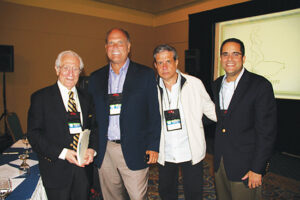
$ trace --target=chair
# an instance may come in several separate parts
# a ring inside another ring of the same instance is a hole
[[[12,112],[11,112],[7,114],[7,118],[6,118],[8,126],[8,130],[14,142],[18,141],[20,139],[25,135],[23,131],[18,117],[16,113]]]

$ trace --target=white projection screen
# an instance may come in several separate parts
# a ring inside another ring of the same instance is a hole
[[[276,98],[289,99],[300,99],[300,9],[286,11],[263,15],[216,23],[216,27],[214,73],[214,78],[224,74],[224,72],[220,64],[219,55],[219,51],[222,41],[223,41],[229,38],[237,38],[244,42],[246,60],[244,65],[247,70],[261,75],[267,78],[272,83]]]

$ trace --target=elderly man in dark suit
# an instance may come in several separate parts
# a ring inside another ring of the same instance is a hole
[[[79,77],[79,75],[83,68],[83,64],[82,60],[78,54],[72,51],[64,51],[59,54],[55,64],[55,68],[58,78],[57,83],[48,87],[39,90],[31,95],[31,103],[28,115],[28,137],[33,149],[38,154],[40,174],[49,200],[64,200],[68,199],[75,200],[89,199],[90,179],[90,175],[92,169],[90,164],[93,160],[98,141],[95,134],[97,130],[95,123],[94,108],[93,102],[89,94],[75,87]],[[89,146],[85,154],[85,158],[83,163],[79,164],[76,154],[78,137],[80,132],[85,129],[91,129],[89,142]]]
[[[107,34],[105,47],[110,63],[92,74],[89,80],[89,90],[93,96],[96,108],[97,120],[99,127],[99,150],[97,151],[99,155],[95,161],[99,169],[101,187],[104,199],[113,200],[119,200],[126,199],[126,189],[131,200],[137,200],[146,199],[146,195],[148,182],[148,164],[157,162],[161,127],[156,84],[154,71],[150,68],[131,61],[128,57],[131,45],[129,35],[124,29],[115,28],[110,30]]]
[[[231,38],[226,40],[222,43],[220,52],[221,56],[221,64],[226,73],[215,81],[214,86],[214,91],[217,119],[217,123],[215,137],[215,153],[214,157],[215,165],[215,173],[216,187],[218,199],[227,200],[248,200],[261,199],[261,194],[262,176],[272,153],[276,135],[276,104],[271,83],[263,77],[247,71],[243,66],[245,59],[245,51],[244,44],[239,40],[235,38]]]

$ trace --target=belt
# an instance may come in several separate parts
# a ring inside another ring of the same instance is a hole
[[[121,143],[121,140],[109,140],[107,141],[113,142],[119,144]]]

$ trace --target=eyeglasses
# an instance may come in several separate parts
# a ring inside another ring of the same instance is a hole
[[[224,52],[220,54],[222,55],[221,56],[224,58],[228,58],[230,56],[234,58],[237,58],[241,56],[243,54],[239,52],[234,52],[230,54],[228,52]]]
[[[73,67],[65,65],[63,66],[60,67],[60,68],[63,74],[64,73],[69,73],[67,72],[71,71],[75,74],[79,74],[81,71],[82,70],[78,67]]]

